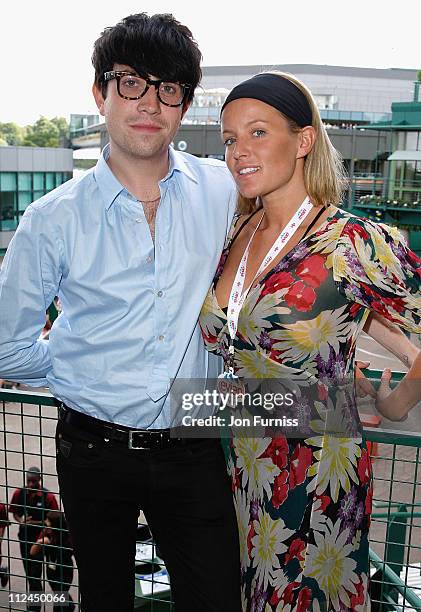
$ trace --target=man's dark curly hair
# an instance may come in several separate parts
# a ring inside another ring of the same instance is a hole
[[[114,26],[106,28],[94,44],[92,60],[95,71],[95,82],[105,98],[107,84],[103,80],[104,72],[112,70],[115,63],[128,65],[141,75],[152,75],[156,78],[179,82],[192,85],[185,102],[191,102],[196,87],[200,81],[202,75],[200,65],[202,55],[189,29],[180,23],[170,14],[157,14],[150,16],[145,13],[140,13],[126,17]]]

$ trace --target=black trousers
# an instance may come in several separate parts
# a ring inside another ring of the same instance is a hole
[[[106,441],[102,438],[79,430],[60,420],[57,427],[57,467],[60,489],[78,568],[83,612],[128,612],[133,610],[134,590],[135,542],[139,509],[143,511],[147,521],[170,575],[172,597],[177,612],[241,612],[238,532],[230,485],[222,449],[219,440],[198,441],[193,444],[157,450],[130,450],[121,442]]]
[[[48,582],[52,591],[57,594],[68,593],[68,592],[73,581],[73,574],[74,572],[73,567],[58,565],[53,570],[47,563],[47,570],[46,570]],[[68,595],[69,600],[62,604],[59,602],[54,603],[53,612],[72,612],[75,608],[73,601],[70,595]],[[71,559],[68,563],[71,565]]]
[[[41,579],[43,566],[43,556],[41,552],[35,556],[30,555],[30,550],[34,542],[29,538],[28,540],[24,539],[20,539],[20,551],[26,576],[27,586],[27,590],[30,592],[39,592],[43,591],[43,583]],[[33,604],[28,606],[27,610],[36,611],[41,609],[41,604]]]

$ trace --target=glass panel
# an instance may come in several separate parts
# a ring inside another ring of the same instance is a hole
[[[414,151],[412,150],[417,150],[418,138],[418,133],[416,132],[408,132],[406,135],[406,145],[404,149]]]
[[[33,194],[33,199],[34,201],[40,198],[44,195],[45,195],[45,191],[43,190],[41,191],[34,191]]]
[[[21,191],[31,190],[32,188],[32,177],[31,173],[27,173],[21,172],[19,173],[18,174],[18,190]]]
[[[33,174],[33,188],[37,190],[44,190],[44,173],[38,172]]]
[[[61,172],[56,172],[55,175],[55,183],[56,187],[62,184],[63,180],[63,176]]]
[[[45,186],[47,191],[49,191],[55,188],[55,173],[51,172],[47,172],[46,175],[46,184]]]
[[[1,191],[16,191],[16,173],[12,172],[3,172],[1,173],[0,174],[0,185]]]
[[[0,193],[0,222],[2,230],[8,230],[15,229],[16,225],[15,208],[15,193],[9,193]]]
[[[412,187],[415,171],[415,162],[413,161],[406,161],[405,164],[405,172],[404,176],[405,184],[406,187]]]
[[[16,218],[12,218],[14,219],[0,221],[1,229],[3,231],[11,231],[16,229],[18,224]]]
[[[18,209],[20,212],[24,212],[26,208],[32,201],[32,192],[20,192],[18,195]]]

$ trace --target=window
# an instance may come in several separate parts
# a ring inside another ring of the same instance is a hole
[[[7,191],[11,191],[15,192],[17,187],[16,173],[9,172],[0,173],[0,191],[3,192]]]
[[[18,211],[23,213],[28,205],[32,202],[32,192],[19,192],[18,195]]]
[[[46,186],[45,184],[46,190],[47,192],[55,188],[56,187],[55,178],[55,173],[51,172],[47,172],[46,175]]]
[[[15,202],[16,194],[12,192],[0,192],[0,229],[4,231],[12,230],[16,229],[17,225],[16,213],[15,206]]]
[[[33,186],[34,190],[43,191],[44,191],[44,173],[38,172],[37,172],[33,174]]]
[[[18,190],[21,191],[28,191],[32,190],[32,174],[28,172],[22,172],[18,173]]]
[[[23,214],[29,204],[45,195],[47,193],[72,177],[72,173],[66,172],[0,172],[0,231],[7,231],[16,229],[18,221]]]

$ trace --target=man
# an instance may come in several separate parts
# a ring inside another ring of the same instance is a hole
[[[1,321],[0,375],[34,385],[46,384],[62,403],[57,431],[57,467],[62,497],[77,560],[84,612],[129,611],[133,608],[135,539],[139,508],[143,510],[169,571],[177,611],[232,612],[240,611],[238,535],[230,488],[221,447],[217,440],[177,439],[170,435],[170,386],[173,378],[204,379],[211,368],[196,321],[214,273],[235,206],[235,189],[224,165],[216,160],[201,159],[174,151],[170,146],[201,77],[201,54],[189,30],[170,15],[131,16],[103,32],[94,45],[93,62],[95,70],[94,97],[107,125],[110,141],[94,170],[63,185],[28,208],[8,250],[0,279],[0,313]],[[57,294],[64,310],[51,330],[49,343],[36,340],[44,323],[45,309]],[[65,77],[69,87],[77,81],[77,71]]]
[[[42,555],[30,556],[31,545],[38,540],[45,524],[45,518],[49,510],[58,510],[58,504],[54,495],[41,485],[41,472],[37,466],[29,468],[26,472],[26,487],[15,489],[9,507],[9,511],[19,525],[18,536],[20,543],[20,550],[27,580],[28,592],[39,592],[43,590],[41,579],[42,571]],[[41,605],[33,605],[28,609],[39,610]]]

